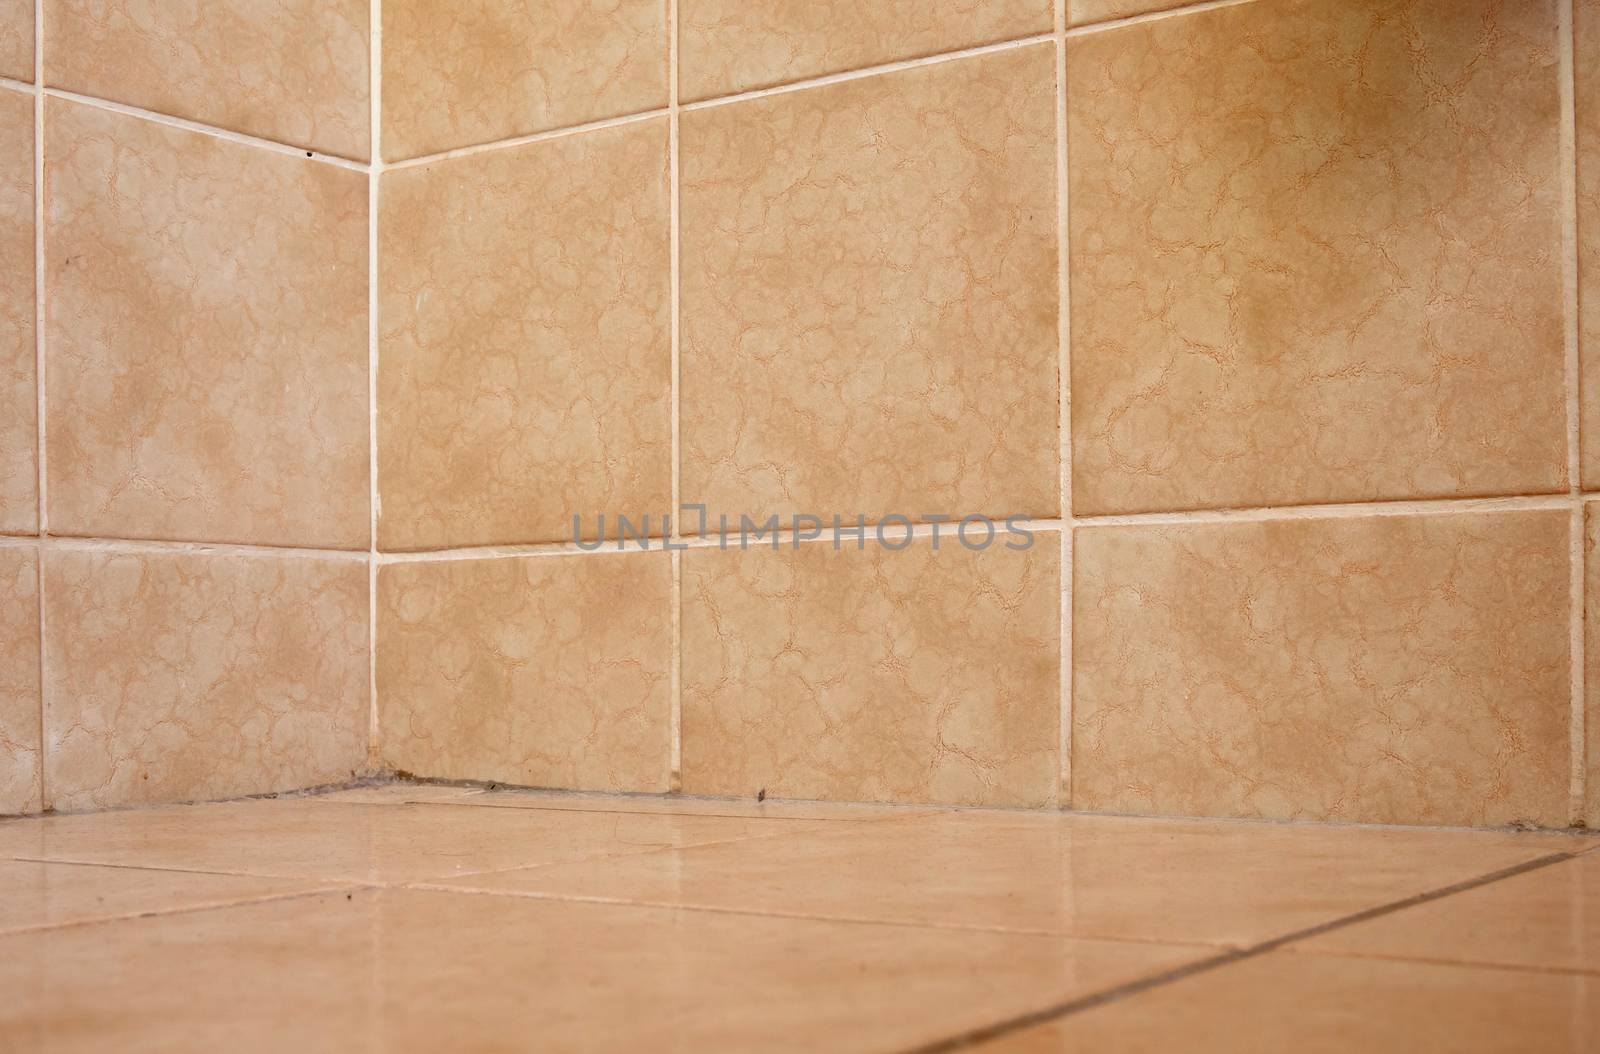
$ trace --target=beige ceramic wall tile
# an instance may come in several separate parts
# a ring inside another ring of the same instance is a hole
[[[424,776],[504,781],[518,784],[599,790],[666,791],[670,762],[672,568],[665,553],[402,563],[381,568],[379,579],[378,678],[384,765]]]
[[[1486,0],[1291,0],[1228,7],[1075,38],[1069,45],[1074,510],[1080,513],[1552,491],[1566,488],[1556,2]]]
[[[293,557],[54,550],[45,557],[47,784],[54,808],[65,810],[240,795],[348,780],[365,763],[368,737],[367,574],[365,563]]]
[[[33,548],[0,548],[0,814],[32,812],[40,809],[40,681],[36,555]]]
[[[354,548],[368,545],[368,387],[366,175],[54,99],[47,104],[47,349],[50,522],[56,533]]]
[[[1600,829],[1600,558],[1596,555],[1600,547],[1600,503],[1585,502],[1585,658],[1586,742],[1585,822],[1591,829]]]
[[[970,552],[945,535],[937,552],[925,538],[902,551],[835,549],[826,541],[784,551],[691,549],[683,557],[682,785],[685,793],[753,796],[763,789],[774,797],[1036,806],[1055,800],[1059,680],[1059,538],[1037,534],[1032,549],[1011,552],[1000,541],[983,553]]]
[[[956,0],[933,5],[921,0],[873,0],[867,3],[827,0],[796,4],[792,0],[682,0],[679,7],[680,97],[688,101],[977,46],[1052,30],[1052,0]]]
[[[34,29],[35,0],[0,0],[0,76],[32,83],[35,75],[35,52]]]
[[[397,549],[572,540],[576,515],[593,537],[599,517],[627,516],[635,526],[648,514],[655,534],[671,505],[669,236],[666,121],[661,120],[478,155],[387,174],[381,201],[380,545]]]
[[[682,121],[682,488],[684,501],[709,503],[712,517],[801,513],[842,517],[973,513],[1054,515],[1058,508],[1053,49],[1045,44],[684,114]]]
[[[1583,462],[1581,475],[1585,490],[1600,489],[1600,0],[1575,0],[1575,49],[1577,188],[1579,255],[1580,336],[1583,362],[1582,405]]]
[[[26,94],[0,90],[0,533],[30,533],[37,530],[37,417],[35,301],[34,99]]]
[[[365,0],[46,0],[46,84],[335,155],[365,160],[369,147],[370,14]]]
[[[660,0],[464,0],[445,4],[434,0],[385,0],[382,11],[383,155],[390,161],[663,107],[668,103],[666,5]]]
[[[1203,0],[1066,0],[1069,25],[1075,26],[1137,15],[1166,11],[1198,3]]]
[[[1080,529],[1075,542],[1073,806],[1121,812],[1461,825],[1568,823],[1569,745],[1568,520],[1556,511]]]

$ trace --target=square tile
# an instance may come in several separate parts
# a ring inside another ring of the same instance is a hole
[[[370,0],[251,0],[247,3],[156,0],[44,0],[48,30],[45,73],[47,85],[342,157],[364,160],[369,154]]]
[[[0,934],[73,925],[116,918],[210,908],[301,893],[329,890],[325,883],[296,880],[0,859],[0,885],[7,893],[0,901]]]
[[[666,553],[636,553],[403,563],[384,566],[379,572],[377,672],[384,766],[428,777],[503,781],[514,784],[600,790],[666,791],[670,776],[672,576]]]
[[[368,465],[367,176],[356,172],[51,98],[47,104],[47,355],[50,525],[59,534],[354,548],[366,548],[369,537]]]
[[[545,810],[477,808],[436,804],[382,805],[320,803],[306,797],[19,819],[0,826],[0,857],[351,882],[435,882],[483,872],[629,855],[737,839],[796,834],[831,827],[833,822],[775,821],[759,818],[658,815],[603,815]]]
[[[35,45],[34,32],[35,0],[0,0],[0,76],[31,83],[35,76]]]
[[[1316,957],[1280,952],[1217,969],[1004,1037],[979,1049],[996,1054],[1060,1054],[1109,1050],[1134,1054],[1164,1054],[1174,1050],[1264,1054],[1288,1050],[1318,1054],[1356,1050],[1400,1054],[1421,1050],[1474,1054],[1538,1052],[1542,1054],[1583,1054],[1600,1028],[1600,978],[1397,962]]]
[[[386,173],[380,195],[380,327],[379,426],[380,544],[388,550],[573,540],[578,517],[588,538],[620,514],[636,527],[647,514],[655,533],[671,505],[671,437],[670,254],[667,123],[657,120]]]
[[[30,95],[0,89],[0,278],[0,417],[0,533],[33,533],[38,527],[37,417],[35,291],[34,102]]]
[[[0,1030],[42,1049],[227,1047],[242,1035],[273,1049],[489,1049],[505,1046],[507,1036],[534,1037],[545,1050],[648,1050],[876,1051],[915,1048],[950,1034],[1170,969],[1194,957],[1188,949],[1003,934],[977,934],[386,889],[183,914],[8,938],[0,962],[0,985],[25,997],[0,1002]]]
[[[1074,511],[1079,514],[1553,492],[1567,489],[1557,16],[1554,2],[1291,0],[1231,6],[1075,37],[1068,44]]]
[[[924,538],[902,551],[835,549],[825,540],[784,551],[695,548],[683,556],[682,787],[686,793],[815,799],[1037,806],[1054,803],[1057,791],[1060,663],[1059,535],[1035,534],[1032,548],[1018,552],[999,542],[981,554],[967,550],[946,534],[938,551]]]
[[[428,0],[385,0],[382,11],[383,153],[386,160],[397,160],[665,107],[668,102],[666,5],[660,0],[467,0],[446,4]]]
[[[1073,806],[1121,812],[1484,826],[1520,823],[1565,827],[1569,820],[1569,541],[1567,512],[1552,510],[1079,529],[1075,540]]]
[[[823,518],[988,514],[1050,517],[1059,511],[1054,49],[1044,44],[685,113],[682,117],[681,473],[683,501],[706,503],[711,517],[814,515]]]
[[[0,547],[0,814],[37,812],[41,807],[40,794],[41,735],[40,724],[40,670],[37,555],[34,547]]]
[[[1296,950],[1387,958],[1401,958],[1600,974],[1600,874],[1600,855],[1589,854],[1324,934],[1297,946]]]
[[[670,853],[511,870],[442,880],[450,888],[859,921],[1245,947],[1557,852],[1582,850],[1591,844],[1570,836],[1214,822],[962,810],[918,818],[826,827],[789,836],[692,847]]]
[[[1577,211],[1580,344],[1582,355],[1582,479],[1585,490],[1600,489],[1600,0],[1574,0],[1577,181]]]
[[[365,765],[368,745],[368,573],[365,563],[292,557],[55,550],[45,555],[47,783],[53,807],[68,810],[261,793],[347,780]]]
[[[680,94],[683,101],[691,101],[1044,33],[1053,29],[1052,0],[982,0],[976,3],[927,4],[921,0],[875,0],[869,3],[817,0],[805,4],[785,0],[682,0],[679,9]]]

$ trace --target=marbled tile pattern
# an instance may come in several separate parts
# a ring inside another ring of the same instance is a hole
[[[683,556],[682,782],[685,793],[745,796],[764,790],[775,797],[1037,806],[1053,801],[1056,793],[1059,661],[1059,535],[1038,534],[1031,549],[1013,552],[1002,539],[982,553],[970,552],[945,533],[936,552],[926,538],[901,551],[841,549],[825,541],[782,550],[692,549]]]
[[[50,522],[55,533],[327,547],[365,547],[368,543],[367,177],[355,172],[54,99],[47,103],[47,349]]]
[[[383,764],[429,777],[492,780],[528,785],[619,791],[666,791],[670,766],[671,566],[665,552],[401,563],[380,569],[377,663]]]
[[[1585,719],[1587,771],[1584,815],[1587,826],[1600,830],[1600,502],[1586,501],[1584,507],[1585,537],[1584,553],[1585,611]]]
[[[369,148],[369,0],[46,0],[46,84],[343,157],[366,159]]]
[[[1065,0],[1069,25],[1075,26],[1144,14],[1166,11],[1200,2],[1202,0]]]
[[[34,26],[35,0],[0,0],[0,76],[32,83],[35,73],[35,55]]]
[[[40,675],[37,560],[34,548],[0,547],[0,814],[38,811],[40,804]]]
[[[1075,540],[1073,804],[1078,808],[1123,812],[1459,825],[1566,824],[1569,780],[1568,515],[1550,511],[1079,529]]]
[[[232,796],[345,781],[365,764],[368,737],[367,568],[362,562],[291,557],[56,550],[45,554],[47,781],[52,806],[64,810]]]
[[[0,90],[0,533],[29,533],[37,530],[37,418],[35,300],[34,100],[28,95]]]
[[[669,233],[666,124],[662,119],[387,173],[380,196],[380,543],[387,549],[408,549],[571,540],[578,515],[592,536],[599,516],[625,515],[636,525],[648,513],[655,532],[671,505]]]
[[[666,4],[656,0],[387,0],[382,8],[383,152],[386,159],[401,159],[665,106],[668,102]]]
[[[983,513],[1049,516],[1058,512],[1057,359],[1053,49],[1044,44],[687,113],[682,116],[682,311],[681,386],[682,497],[731,516],[806,513],[824,517]]]
[[[1052,30],[1052,0],[948,0],[932,5],[923,0],[812,0],[803,4],[787,0],[681,0],[679,5],[680,93],[684,102],[1007,40]]]
[[[1074,508],[1079,514],[1228,506],[1545,492],[1566,488],[1556,3],[1488,0],[1290,0],[1228,7],[1075,38],[1068,46]]]
[[[1582,357],[1582,478],[1585,489],[1600,489],[1600,0],[1574,0],[1578,243],[1579,257],[1580,337]]]

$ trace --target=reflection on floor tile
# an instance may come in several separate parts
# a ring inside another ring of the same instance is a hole
[[[951,1050],[991,1041],[997,1050],[1582,1050],[1600,1031],[1599,839],[1571,834],[1173,820],[993,810],[943,810],[487,789],[406,784],[205,805],[0,820],[0,1052],[122,1049],[407,1051],[523,1047],[557,1050]],[[1325,927],[1320,937],[1284,944],[1308,927]]]
[[[109,1042],[146,1049],[493,1050],[530,1043],[547,1050],[887,1050],[904,1048],[1163,971],[1194,957],[1194,951],[1154,945],[950,931],[397,890],[332,895],[0,939],[0,990],[24,996],[0,1000],[0,1031],[34,1050],[102,1049]]]
[[[1600,973],[1600,855],[1590,854],[1324,935],[1299,946],[1305,950],[1401,958],[1430,959]]]
[[[19,820],[0,825],[0,855],[163,868],[366,881],[416,880],[625,854],[776,833],[779,828],[759,819],[665,815],[590,814],[541,810],[473,809],[431,804],[388,806],[346,805],[337,807],[302,799],[245,802]],[[780,829],[790,833],[803,821],[788,821]]]
[[[326,883],[301,880],[0,859],[0,933],[146,914],[234,904],[254,900],[330,889]]]
[[[958,812],[746,844],[733,842],[654,857],[537,868],[461,879],[453,887],[825,917],[1050,932],[1102,937],[1246,944],[1282,935],[1584,844],[1570,837],[1349,827],[1171,821],[985,812]]]
[[[1122,1054],[1186,1052],[1393,1052],[1576,1052],[1592,1051],[1600,1028],[1600,977],[1275,953],[1217,969],[1005,1037],[976,1049],[997,1054],[1073,1054],[1114,1050]]]

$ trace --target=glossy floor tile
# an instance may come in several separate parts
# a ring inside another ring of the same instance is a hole
[[[729,843],[674,852],[658,859],[619,859],[500,872],[449,881],[450,887],[830,918],[1226,945],[1248,945],[1586,844],[1565,834],[1534,837],[1479,833],[1123,819],[984,812],[951,812],[756,843]]]
[[[301,798],[171,807],[139,811],[19,819],[0,825],[0,856],[279,876],[376,881],[418,880],[635,852],[777,833],[765,820],[730,817],[608,814],[602,817],[549,810],[469,809],[430,804],[383,806],[321,804]],[[793,834],[795,820],[780,829]]]
[[[1300,946],[1305,950],[1398,958],[1423,958],[1468,963],[1570,971],[1600,975],[1600,855],[1591,852],[1575,859],[1523,874],[1486,886],[1317,937]]]
[[[975,1049],[996,1054],[1071,1054],[1114,1050],[1122,1054],[1185,1052],[1403,1052],[1428,1051],[1564,1054],[1592,1051],[1600,1028],[1600,978],[1383,961],[1327,958],[1278,953],[1213,970],[1141,995],[1066,1017],[1057,1022],[1011,1034]]]
[[[0,940],[0,986],[13,996],[0,1003],[0,1030],[46,1051],[90,1049],[110,1040],[169,1049],[237,1049],[240,1036],[251,1049],[522,1049],[534,1036],[544,1050],[894,1050],[917,1046],[994,1018],[1037,1010],[1063,997],[1121,984],[1194,959],[1195,951],[1156,945],[983,934],[387,889],[316,897]],[[107,1001],[131,1010],[104,1014]]]
[[[1600,1026],[1600,974],[1592,963],[1599,838],[1574,834],[1273,824],[548,792],[396,783],[276,799],[0,821],[0,1051],[195,1050],[420,1051],[470,1049],[737,1051],[1124,1050],[1585,1050]]]
[[[332,885],[319,881],[108,866],[0,859],[0,934],[117,918],[237,904],[246,902],[329,890]]]

